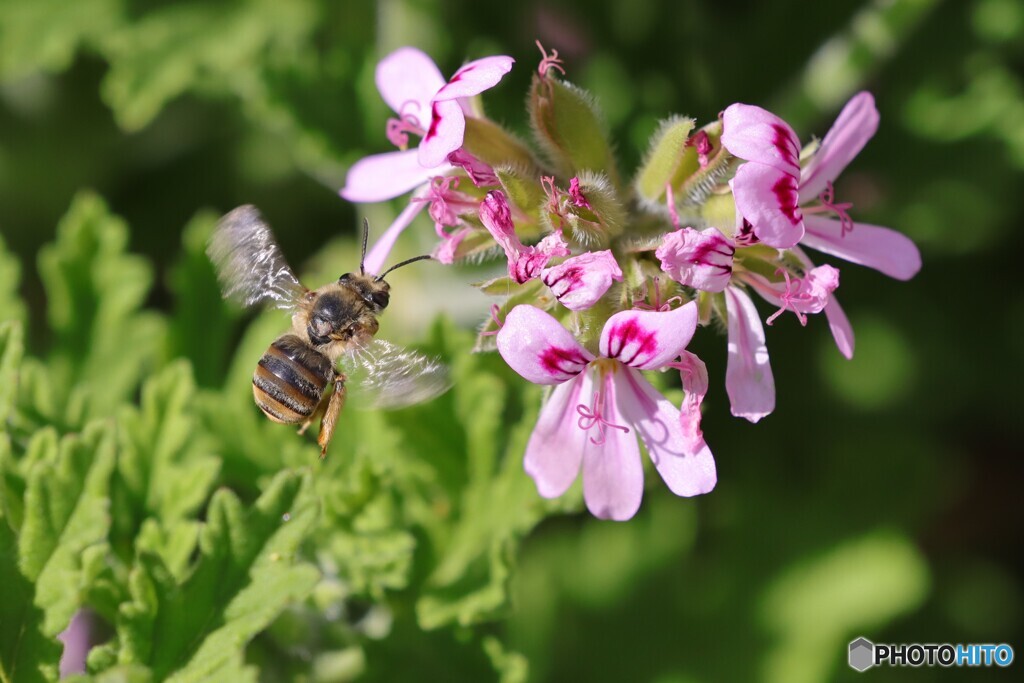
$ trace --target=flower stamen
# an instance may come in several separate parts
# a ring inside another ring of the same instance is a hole
[[[580,417],[577,423],[580,430],[587,431],[596,426],[598,431],[598,438],[590,437],[590,441],[595,445],[602,445],[606,439],[607,428],[619,429],[624,433],[629,433],[629,428],[609,421],[604,417],[605,409],[605,394],[603,386],[595,390],[592,405],[579,404],[575,407]]]
[[[791,310],[797,317],[802,326],[806,326],[807,322],[807,316],[796,308],[794,302],[799,296],[803,280],[801,278],[791,277],[789,271],[781,268],[776,271],[776,274],[781,274],[785,280],[786,286],[785,290],[779,297],[781,304],[781,308],[769,317],[765,322],[769,325],[773,325],[775,319],[776,319],[787,310]]]
[[[549,55],[539,40],[536,40],[535,43],[539,49],[542,55],[542,59],[538,66],[538,73],[542,78],[546,78],[549,70],[553,69],[558,71],[564,76],[566,72],[563,66],[563,60],[559,58],[557,49],[552,49]]]
[[[854,229],[854,222],[847,212],[854,205],[850,202],[845,202],[839,203],[835,202],[835,193],[833,184],[830,180],[826,185],[826,189],[818,196],[821,206],[815,207],[808,207],[803,210],[805,214],[818,212],[831,211],[838,217],[841,227],[841,237]]]

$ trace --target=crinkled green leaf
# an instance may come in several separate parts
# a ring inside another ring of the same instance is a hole
[[[0,324],[10,321],[17,321],[24,324],[26,311],[24,303],[21,299],[18,292],[21,268],[19,261],[15,256],[7,251],[3,238],[0,235]]]
[[[560,175],[568,178],[586,170],[607,174],[614,184],[618,185],[618,175],[614,156],[603,117],[594,99],[588,92],[573,84],[550,76],[542,77],[534,75],[528,100],[529,110],[534,135],[538,143],[551,159]]]
[[[484,650],[498,674],[500,683],[525,683],[529,675],[529,663],[523,655],[517,652],[507,650],[498,638],[491,636],[484,638],[482,643]]]
[[[128,238],[127,226],[121,219],[111,215],[102,199],[91,193],[78,194],[58,227],[57,241],[39,251],[39,268],[47,293],[47,316],[55,335],[55,345],[50,364],[51,379],[61,392],[78,383],[78,392],[62,394],[69,419],[81,421],[93,416],[109,415],[118,404],[131,396],[146,365],[156,357],[162,340],[163,321],[153,313],[139,311],[152,282],[152,269],[143,258],[124,253]]]
[[[19,542],[0,510],[0,683],[34,683],[57,680],[61,646],[54,638],[44,635],[42,629],[44,617],[43,611],[33,603],[34,587],[18,569]]]
[[[102,50],[111,62],[111,70],[103,82],[102,93],[123,128],[137,130],[151,121],[167,102],[192,89],[236,92],[246,97],[261,92],[259,67],[268,62],[294,60],[301,47],[310,40],[317,14],[315,5],[307,0],[282,3],[271,0],[245,0],[231,3],[213,3],[197,1],[163,4],[106,37]]]
[[[68,435],[61,440],[58,451],[36,463],[30,471],[25,492],[24,517],[19,539],[20,567],[24,575],[36,584],[36,603],[45,613],[43,632],[53,637],[64,629],[81,603],[79,590],[83,581],[82,556],[85,549],[106,539],[110,524],[109,483],[114,464],[116,443],[110,423],[90,423],[82,435]]]
[[[131,602],[122,606],[116,632],[120,643],[119,661],[123,664],[143,664],[149,667],[155,681],[255,680],[253,672],[242,665],[243,646],[263,629],[289,604],[309,594],[320,575],[315,568],[294,560],[299,545],[311,531],[317,517],[317,502],[313,494],[311,475],[285,471],[278,475],[248,511],[233,493],[223,488],[214,495],[207,513],[207,522],[199,537],[199,556],[187,577],[180,584],[157,555],[141,554],[130,578]]]
[[[184,253],[170,274],[170,286],[175,295],[174,309],[169,324],[169,356],[187,358],[193,366],[196,382],[202,386],[215,386],[222,382],[228,352],[233,320],[238,316],[238,310],[224,301],[214,268],[205,252],[207,242],[217,221],[217,216],[209,211],[195,216],[184,229],[183,239]]]
[[[13,406],[19,379],[19,369],[24,351],[23,328],[21,323],[15,320],[0,323],[0,430],[6,430],[7,420]]]
[[[80,45],[106,33],[119,23],[123,3],[118,0],[78,0],[69,3],[62,0],[34,0],[25,3],[15,0],[0,3],[0,75],[6,78],[22,76],[39,69],[57,71],[69,66],[75,53]]]
[[[121,446],[121,456],[118,461],[118,502],[128,505],[118,517],[118,524],[131,526],[118,531],[131,533],[145,516],[154,516],[167,530],[204,504],[221,465],[215,457],[196,452],[194,440],[196,421],[193,411],[195,388],[188,363],[178,361],[147,381],[143,388],[140,407],[125,408],[120,417],[119,442]]]

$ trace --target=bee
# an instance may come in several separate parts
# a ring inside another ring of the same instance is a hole
[[[343,358],[357,376],[362,400],[367,407],[397,408],[430,399],[450,388],[446,368],[441,362],[375,338],[379,326],[377,318],[390,302],[390,286],[383,278],[396,269],[431,256],[423,255],[400,262],[379,275],[366,274],[364,266],[369,225],[364,221],[359,273],[344,273],[339,279],[311,291],[302,285],[288,265],[266,222],[254,206],[246,205],[235,209],[219,220],[206,251],[214,265],[225,296],[247,307],[266,302],[292,313],[292,330],[275,339],[260,359],[253,376],[253,396],[258,407],[272,421],[285,424],[301,424],[300,435],[321,415],[318,443],[321,447],[321,458],[325,456],[348,393],[349,377],[336,366]]]

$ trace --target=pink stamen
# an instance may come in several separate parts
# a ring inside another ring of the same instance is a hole
[[[837,215],[841,225],[841,237],[854,229],[854,222],[847,212],[854,205],[850,202],[836,203],[834,187],[831,181],[826,184],[826,189],[820,194],[818,198],[821,202],[821,207],[812,207],[805,209],[804,213],[812,213],[824,211],[831,211]]]
[[[602,445],[606,439],[606,432],[608,427],[620,430],[624,433],[629,433],[629,428],[611,422],[604,418],[605,406],[605,394],[604,387],[602,386],[595,390],[592,405],[588,407],[584,404],[578,404],[576,408],[577,412],[580,416],[577,423],[579,428],[584,431],[588,431],[596,425],[598,430],[598,438],[590,437],[591,442],[596,445]],[[602,378],[602,383],[608,380]]]
[[[538,39],[535,43],[539,49],[542,55],[542,59],[538,66],[538,73],[542,78],[546,78],[549,70],[554,69],[564,75],[567,73],[562,65],[563,61],[559,58],[557,49],[552,49],[550,56]]]
[[[498,334],[504,324],[502,320],[499,317],[501,308],[496,304],[492,304],[490,308],[490,315],[491,319],[496,325],[497,329],[492,331],[481,332],[479,336],[492,336]]]
[[[686,145],[695,147],[697,151],[699,164],[702,170],[709,165],[709,156],[713,148],[709,137],[705,131],[701,130],[694,134],[687,140]]]
[[[582,192],[580,188],[580,183],[578,177],[574,177],[570,179],[569,195],[573,203],[577,207],[581,207],[589,209],[592,209],[591,205]]]
[[[802,278],[791,277],[787,270],[780,268],[776,272],[784,277],[786,284],[786,289],[779,297],[782,305],[780,309],[770,316],[765,322],[769,325],[773,325],[775,319],[777,318],[787,310],[792,310],[797,317],[803,327],[807,325],[807,316],[803,313],[796,309],[793,303],[799,293],[802,283]]]
[[[410,133],[423,138],[425,133],[416,114],[410,112],[410,108],[418,110],[419,106],[417,102],[410,100],[402,103],[398,118],[389,118],[386,125],[386,134],[389,141],[404,152],[408,147]]]
[[[670,183],[666,183],[666,201],[672,225],[677,230],[681,229],[681,222],[675,206],[674,198],[674,194]]]

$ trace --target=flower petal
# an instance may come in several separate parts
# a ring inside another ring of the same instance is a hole
[[[569,310],[583,310],[591,307],[607,292],[613,281],[622,281],[622,272],[609,249],[598,252],[587,252],[565,260],[561,264],[545,269],[541,272],[541,279],[552,291],[556,298]]]
[[[826,189],[827,183],[834,181],[873,136],[877,130],[879,123],[879,114],[876,108],[873,96],[868,92],[860,92],[849,100],[824,138],[816,153],[801,173],[800,194],[801,202],[809,201]]]
[[[560,384],[579,374],[594,357],[578,343],[572,334],[547,313],[530,305],[518,305],[509,312],[496,338],[498,351],[509,366],[528,381],[537,384]]]
[[[730,181],[738,213],[752,225],[755,234],[766,245],[781,249],[789,248],[797,244],[804,233],[803,215],[798,205],[797,176],[763,164],[745,163],[738,170],[734,178]]]
[[[457,99],[476,95],[494,86],[510,71],[515,60],[508,56],[492,56],[469,62],[459,69],[437,93],[434,98],[435,102]]]
[[[628,366],[640,369],[659,369],[679,356],[691,339],[696,329],[698,315],[696,302],[691,302],[676,309],[667,312],[630,310],[620,312],[610,317],[602,330],[599,349],[603,356],[616,359]]]
[[[819,216],[806,216],[805,221],[806,232],[801,242],[804,246],[833,255],[851,262],[870,267],[898,280],[910,280],[921,268],[921,255],[915,244],[905,235],[885,227],[856,223],[844,235],[840,221]]]
[[[572,380],[555,387],[543,406],[526,448],[524,460],[524,470],[534,480],[539,494],[547,499],[561,496],[571,485],[579,473],[588,432],[578,426],[579,416],[575,408],[589,398],[593,391],[590,373],[583,373]]]
[[[429,125],[431,104],[434,97],[445,85],[445,79],[432,59],[418,48],[404,47],[396,50],[385,57],[378,63],[375,75],[376,85],[384,101],[398,114],[415,118],[422,129]]]
[[[725,292],[728,322],[728,355],[726,375],[726,387],[730,401],[732,415],[756,422],[773,411],[775,406],[775,387],[766,346],[763,327],[754,304],[744,292],[734,287],[728,287]]]
[[[757,106],[736,103],[728,107],[723,114],[723,132],[721,138],[722,145],[733,155],[744,160],[770,166],[777,170],[794,176],[799,174],[800,143],[798,137],[789,125],[779,117]]]
[[[450,166],[428,169],[419,164],[418,151],[414,150],[397,151],[368,156],[361,159],[351,166],[346,177],[345,186],[338,192],[343,198],[351,202],[368,203],[392,199],[428,182],[431,177],[441,175],[451,170]]]
[[[665,235],[655,254],[660,261],[662,270],[674,280],[682,284],[706,291],[717,292],[723,291],[730,281],[735,250],[731,241],[716,228],[710,228],[700,231],[687,227]]]
[[[643,469],[636,436],[631,429],[608,427],[601,439],[588,435],[584,443],[583,460],[583,481],[584,497],[588,510],[598,518],[621,521],[631,519],[638,509],[643,495]],[[617,383],[612,376],[626,370],[620,367],[617,373],[606,372],[601,379],[602,385],[601,389],[605,394],[606,418],[613,424],[621,426],[625,420],[618,410]]]
[[[429,127],[418,148],[420,165],[429,168],[433,168],[445,163],[449,154],[462,146],[465,132],[465,113],[456,101],[442,101],[433,103]]]
[[[425,202],[415,200],[420,193],[413,194],[413,198],[376,242],[368,252],[364,260],[365,271],[370,274],[375,274],[383,272],[385,262],[399,236],[425,206]],[[421,189],[426,190],[426,185]]]
[[[679,496],[691,496],[705,493],[713,489],[717,480],[715,464],[709,448],[701,437],[692,442],[684,433],[680,421],[680,412],[637,371],[625,368],[615,374],[618,405],[628,421],[635,426],[657,470],[671,491]]]
[[[680,424],[689,449],[693,452],[699,449],[698,444],[704,440],[701,428],[701,405],[709,387],[709,379],[706,365],[699,357],[689,351],[685,351],[681,354],[680,365],[680,376],[685,395],[680,411]]]
[[[842,355],[849,359],[853,358],[854,348],[854,333],[847,317],[835,297],[831,297],[824,309],[833,337]]]

